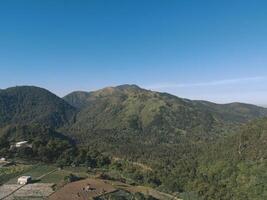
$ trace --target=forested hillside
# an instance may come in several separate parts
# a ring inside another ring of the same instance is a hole
[[[192,190],[196,189],[200,195],[206,199],[236,199],[251,200],[249,199],[258,200],[267,199],[267,147],[266,149],[267,141],[267,118],[251,122],[247,125],[243,126],[239,132],[226,138],[223,138],[214,144],[209,146],[203,147],[204,151],[200,156],[198,160],[199,164],[197,171],[197,179],[192,181],[193,185],[190,186]]]
[[[42,125],[46,125],[50,127],[58,127],[70,122],[72,118],[75,113],[75,108],[70,105],[60,98],[48,91],[44,89],[36,87],[30,86],[23,86],[19,87],[15,87],[9,88],[5,90],[0,90],[0,128],[6,125],[17,124],[23,125],[21,124],[41,123]]]

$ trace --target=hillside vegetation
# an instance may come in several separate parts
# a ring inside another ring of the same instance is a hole
[[[61,166],[67,165],[84,166],[95,168],[103,167],[114,170],[138,184],[150,186],[169,193],[177,194],[185,199],[226,199],[248,200],[253,199],[266,199],[267,183],[266,145],[267,119],[267,109],[252,105],[239,103],[219,104],[203,101],[194,101],[177,97],[166,93],[161,93],[143,89],[135,85],[121,85],[123,86],[105,88],[94,92],[73,92],[62,99],[42,88],[25,86],[0,90],[0,154],[12,158],[19,158],[57,164]],[[22,140],[28,140],[32,146],[19,150],[9,148],[12,143]]]
[[[228,133],[239,125],[253,119],[267,115],[267,109],[252,105],[237,103],[221,105],[202,101],[193,101],[176,97],[172,95],[164,93],[160,93],[142,89],[134,85],[122,85],[122,86],[106,88],[95,92],[75,92],[63,97],[66,101],[80,110],[76,117],[76,121],[68,129],[71,135],[75,137],[78,142],[86,142],[91,141],[94,135],[105,136],[103,135],[118,137],[136,137],[141,136],[142,142],[155,143],[173,143],[181,137],[190,137],[194,134],[197,138],[208,139],[216,138],[218,134]]]
[[[266,147],[267,143],[267,118],[254,121],[245,126],[236,134],[220,140],[215,144],[205,147],[205,153],[200,155],[197,179],[193,181],[193,188],[198,190],[198,193],[203,195],[205,199],[236,199],[251,200],[249,199],[258,200],[267,199],[267,151]]]
[[[75,112],[75,108],[70,105],[60,98],[48,91],[44,89],[36,87],[30,86],[22,86],[20,87],[15,87],[9,88],[5,90],[0,90],[0,127],[4,127],[5,125],[16,124],[21,124],[41,123],[42,125],[46,125],[50,127],[58,127],[70,122],[71,119]]]

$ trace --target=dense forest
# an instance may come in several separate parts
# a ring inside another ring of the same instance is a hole
[[[168,94],[145,90],[134,85],[125,85],[116,87],[112,87],[93,92],[73,92],[62,99],[46,90],[35,87],[15,87],[0,91],[0,154],[9,157],[16,157],[43,162],[56,163],[60,166],[69,165],[85,165],[92,168],[103,167],[118,170],[130,177],[137,183],[151,186],[163,191],[176,194],[185,199],[248,199],[267,199],[267,153],[266,149],[267,139],[267,109],[252,105],[237,103],[220,105],[209,102],[184,99]],[[32,147],[26,147],[21,151],[10,149],[10,145],[20,140],[28,140]],[[144,165],[148,170],[141,169],[130,163],[138,163]]]

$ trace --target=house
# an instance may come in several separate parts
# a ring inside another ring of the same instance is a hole
[[[21,176],[22,177],[19,177],[17,182],[19,183],[17,184],[24,185],[30,183],[32,179],[31,176]]]
[[[29,141],[20,141],[22,142],[17,142],[15,145],[16,148],[24,147],[27,146],[28,142]]]
[[[6,163],[6,161],[2,160],[0,160],[0,167],[4,167]]]
[[[6,158],[2,157],[1,159],[0,157],[0,163],[2,161],[6,161]]]
[[[13,162],[9,162],[5,159],[7,158],[2,157],[1,159],[0,157],[0,167],[6,167],[13,164]]]

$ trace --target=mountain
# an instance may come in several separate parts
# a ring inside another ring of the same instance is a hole
[[[76,109],[60,98],[48,91],[44,89],[36,87],[30,86],[21,86],[19,87],[14,87],[3,90],[0,90],[0,128],[9,125],[24,125],[28,124],[37,123],[51,127],[56,128],[70,122],[76,112]]]
[[[143,89],[135,85],[123,85],[116,87],[110,87],[92,92],[73,92],[62,99],[42,88],[27,86],[16,87],[0,90],[0,154],[9,157],[20,157],[26,159],[68,165],[75,164],[82,164],[90,167],[103,162],[104,158],[96,162],[91,156],[100,151],[107,159],[109,155],[114,161],[111,167],[126,172],[137,184],[147,184],[169,193],[174,192],[185,199],[203,199],[207,200],[220,199],[224,200],[233,199],[253,199],[258,200],[267,198],[266,189],[267,178],[266,174],[267,160],[266,149],[267,117],[267,109],[249,104],[236,103],[226,104],[217,104],[205,101],[194,101],[177,97],[173,95]],[[22,150],[10,150],[10,144],[23,140],[28,140],[33,147]],[[142,168],[141,172],[136,168],[128,168],[130,162]]]
[[[181,98],[165,93],[161,93],[143,89],[135,85],[121,85],[123,86],[105,88],[94,92],[74,92],[68,95],[64,98],[68,103],[80,110],[76,117],[76,121],[69,129],[70,133],[79,140],[85,142],[92,139],[93,135],[100,134],[100,138],[105,135],[109,137],[116,134],[116,137],[124,137],[142,135],[142,139],[152,142],[172,142],[178,138],[189,133],[207,137],[211,132],[214,136],[218,133],[223,133],[236,127],[236,126],[256,118],[267,116],[267,109],[259,107],[253,105],[237,103],[221,105],[203,101],[193,101]],[[107,135],[109,133],[112,135]]]

